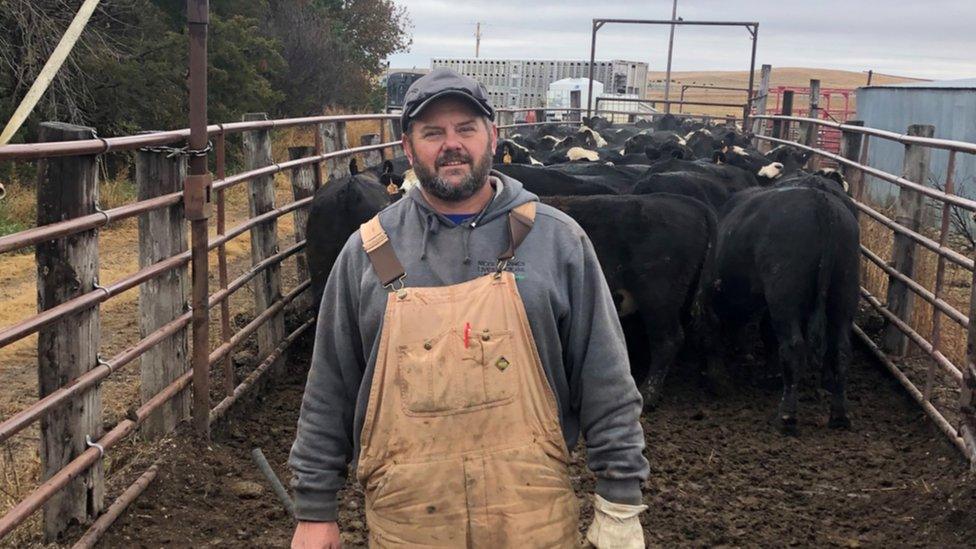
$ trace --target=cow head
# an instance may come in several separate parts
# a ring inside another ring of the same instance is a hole
[[[787,145],[780,145],[766,153],[765,157],[772,162],[777,162],[783,164],[783,174],[789,175],[801,169],[805,166],[811,155],[810,151],[806,151]]]
[[[825,178],[834,182],[842,189],[845,194],[850,194],[850,187],[848,183],[841,173],[840,171],[830,168],[823,168],[816,171],[815,175]]]
[[[357,175],[360,171],[358,164],[358,160],[354,157],[351,157],[348,164],[348,170],[350,175]]]
[[[599,154],[595,151],[585,149],[582,147],[573,147],[566,151],[566,157],[570,162],[581,161],[590,161],[594,162],[599,160]]]

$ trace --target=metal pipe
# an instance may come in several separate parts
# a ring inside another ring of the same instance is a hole
[[[192,284],[192,326],[193,422],[195,434],[200,438],[209,439],[210,434],[209,417],[209,368],[208,353],[209,343],[208,270],[209,266],[208,247],[208,203],[200,204],[201,211],[188,216],[191,220]],[[187,16],[189,31],[189,115],[190,125],[189,148],[196,150],[203,150],[207,143],[207,37],[209,18],[209,0],[187,0]],[[206,156],[193,156],[190,161],[190,175],[186,185],[206,186],[209,172]],[[199,200],[209,202],[210,188],[195,189]]]
[[[272,304],[258,315],[250,322],[233,335],[231,340],[217,347],[213,352],[209,354],[209,363],[213,364],[220,360],[229,353],[232,349],[245,340],[251,335],[265,322],[280,311],[298,295],[305,290],[310,287],[311,282],[306,280],[294,289]]]
[[[941,217],[939,243],[940,247],[945,247],[949,233],[951,209],[948,203],[943,203]],[[950,195],[954,194],[954,176],[956,151],[949,152],[946,175],[946,180],[943,191]],[[941,295],[944,283],[945,273],[945,258],[940,255],[937,260],[937,268],[935,285],[933,294],[937,299]],[[934,349],[938,349],[941,338],[941,316],[938,310],[933,310],[932,344]],[[930,364],[924,389],[924,395],[926,399],[930,398],[934,379],[934,365]]]
[[[311,156],[270,165],[226,177],[213,183],[213,190],[222,190],[260,176],[275,174],[289,169],[317,163],[328,159],[345,157],[354,154],[402,146],[402,142],[397,141],[378,144],[355,147],[327,153],[315,156]]]
[[[227,298],[268,267],[280,263],[284,260],[302,250],[306,247],[306,241],[303,240],[267,258],[252,266],[244,273],[232,281],[225,287],[216,292],[210,296],[210,305],[211,307],[218,302],[222,304],[227,302]],[[228,338],[224,339],[224,343],[230,342],[230,334],[228,334]],[[234,390],[231,386],[231,390],[228,394]]]
[[[191,313],[186,313],[163,326],[107,362],[98,365],[77,378],[69,381],[60,388],[0,423],[0,443],[5,441],[52,410],[61,406],[83,393],[114,372],[130,363],[161,341],[171,336],[188,325],[191,319]]]
[[[946,202],[976,213],[976,201],[967,199],[954,195],[948,195],[944,192],[933,189],[869,166],[849,160],[839,155],[795,142],[795,141],[764,136],[755,136],[760,139],[776,143],[789,145],[796,148],[813,152],[842,164],[848,165],[880,179],[914,190],[930,198]],[[856,126],[848,126],[852,128],[859,128]]]
[[[0,538],[2,538],[25,520],[72,480],[102,458],[102,449],[92,446],[80,454],[13,507],[0,520]],[[153,412],[189,386],[193,372],[190,371],[176,379],[162,391],[158,393],[126,419],[120,422],[100,439],[96,442],[105,451],[130,434]]]
[[[274,492],[284,506],[288,516],[294,518],[295,514],[294,504],[281,482],[273,470],[260,448],[253,448],[251,452],[252,460],[271,485]]]
[[[970,154],[976,154],[976,144],[962,141],[913,136],[905,134],[861,126],[850,125],[822,119],[776,115],[756,115],[756,119],[780,120],[804,122],[835,128],[841,130],[881,137],[903,144],[917,144],[945,150],[953,150]]]
[[[879,300],[862,287],[861,294],[869,304],[885,318],[905,334],[920,348],[951,376],[956,384],[962,383],[962,373],[953,363],[938,350],[933,350],[930,343],[922,336],[896,315],[888,310]]]
[[[881,270],[905,284],[917,295],[931,305],[938,312],[943,312],[962,327],[968,329],[969,323],[969,318],[963,313],[954,308],[953,306],[943,300],[938,298],[923,286],[903,273],[899,272],[872,251],[863,245],[860,246],[861,251],[870,261],[878,266]],[[934,341],[933,348],[936,348]]]
[[[136,135],[73,141],[5,145],[0,147],[0,160],[29,160],[49,157],[68,156],[95,155],[111,152],[132,150],[149,146],[169,145],[187,139],[191,132],[189,128],[167,131],[143,133]],[[284,128],[333,122],[341,122],[384,119],[399,120],[399,114],[354,114],[321,116],[214,124],[206,127],[207,135],[211,137],[222,132],[230,134],[259,129]]]
[[[591,38],[591,44],[590,59],[588,75],[588,85],[587,108],[587,118],[592,117],[593,93],[593,82],[595,66],[596,33],[602,25],[595,18],[592,23]]]
[[[746,104],[743,113],[743,131],[747,126],[751,112],[754,100],[754,88],[755,66],[758,36],[758,28],[759,24],[755,23],[751,30],[747,28],[750,32],[752,41],[750,63],[748,88]]]
[[[97,543],[104,534],[133,501],[135,501],[156,478],[162,461],[158,459],[127,488],[92,525],[82,537],[73,545],[71,549],[90,549]]]
[[[222,131],[217,137],[215,166],[217,179],[222,181],[226,176],[226,142],[225,135]],[[226,212],[225,189],[221,188],[216,191],[217,213],[217,238],[223,237],[226,232]],[[218,259],[218,281],[221,289],[226,289],[228,282],[228,272],[226,246],[224,242],[220,242],[217,247]],[[231,335],[230,314],[230,307],[229,300],[220,300],[221,338],[223,342],[228,341]],[[233,390],[235,382],[233,364],[229,356],[223,362],[223,378],[225,393],[230,394]]]
[[[234,390],[233,394],[227,396],[211,411],[211,421],[215,422],[221,419],[235,402],[275,363],[281,354],[296,339],[311,326],[315,324],[315,318],[311,318],[286,337],[281,344],[270,353],[255,370],[250,373]]]
[[[919,405],[936,425],[950,440],[957,449],[963,453],[964,457],[972,459],[963,442],[954,428],[929,401],[925,400],[923,396],[914,385],[860,327],[855,324],[852,328],[854,332],[875,356],[888,370]]]
[[[665,107],[665,112],[670,114],[670,89],[672,65],[673,43],[674,42],[675,26],[674,22],[676,18],[677,0],[673,0],[670,29],[667,57],[666,70],[666,77],[664,94],[664,98],[666,102]]]
[[[0,237],[0,253],[12,251],[46,241],[101,227],[111,222],[130,218],[145,212],[168,207],[179,203],[182,198],[182,193],[171,193],[157,197],[64,221],[41,226]]]
[[[906,236],[924,247],[970,271],[974,270],[974,261],[948,248],[940,247],[938,243],[920,234],[910,230],[900,225],[894,221],[866,205],[860,202],[854,202],[854,205],[861,211],[865,213],[881,224],[890,229]]]

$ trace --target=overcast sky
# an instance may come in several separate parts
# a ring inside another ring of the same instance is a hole
[[[678,17],[689,20],[759,21],[757,65],[814,67],[877,72],[924,78],[943,79],[976,77],[976,0],[678,0]],[[429,67],[431,57],[474,57],[475,23],[482,22],[481,58],[588,59],[592,18],[670,19],[672,0],[394,0],[407,9],[412,23],[413,44],[409,51],[389,58],[393,68]],[[747,70],[751,45],[746,30],[739,27],[678,27],[672,70]],[[607,24],[598,33],[597,58],[647,61],[651,71],[666,69],[667,26]]]

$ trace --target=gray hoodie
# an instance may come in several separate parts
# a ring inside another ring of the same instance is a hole
[[[648,474],[648,464],[643,456],[644,440],[639,418],[643,403],[630,373],[625,343],[615,308],[590,240],[570,216],[543,204],[538,205],[535,225],[507,267],[514,273],[547,378],[557,398],[560,422],[567,446],[573,450],[581,433],[586,441],[588,464],[597,477],[596,492],[609,501],[631,504],[641,503],[641,484]],[[311,521],[331,521],[337,518],[337,491],[343,486],[348,465],[358,457],[362,426],[377,355],[388,291],[381,286],[356,234],[348,239],[329,276],[319,313],[312,361],[290,458],[297,519]],[[427,287],[458,284],[494,271],[497,256],[506,249],[509,239],[506,213],[516,206],[539,199],[515,180],[493,171],[493,184],[501,190],[478,216],[458,226],[432,209],[418,188],[380,213],[380,219],[406,272],[406,286]]]

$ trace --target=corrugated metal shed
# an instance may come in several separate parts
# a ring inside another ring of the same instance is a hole
[[[857,119],[864,121],[865,126],[902,133],[912,124],[930,124],[935,126],[935,137],[976,143],[976,78],[969,79],[911,83],[858,88],[856,93]],[[881,138],[870,138],[868,165],[901,176],[903,166],[904,146]],[[955,178],[957,194],[976,199],[976,156],[959,153],[956,160]],[[867,188],[869,195],[876,204],[888,206],[897,198],[897,187],[890,183],[869,178],[871,182]],[[948,152],[933,149],[927,186],[944,185]]]

